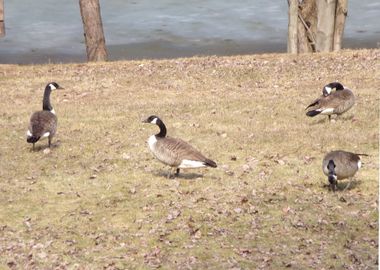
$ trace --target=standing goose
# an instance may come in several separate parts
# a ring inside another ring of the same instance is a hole
[[[345,179],[350,177],[350,181],[345,188],[346,190],[350,184],[355,173],[360,169],[361,165],[360,155],[367,156],[366,154],[356,154],[349,152],[339,150],[337,151],[333,151],[328,153],[324,158],[322,164],[322,168],[325,175],[328,176],[328,180],[331,188],[334,192],[337,188],[337,180]]]
[[[314,107],[305,114],[308,116],[313,117],[319,114],[324,115],[328,115],[328,119],[331,120],[331,115],[335,114],[340,115],[349,110],[355,103],[355,97],[352,91],[341,84],[337,82],[334,82],[327,85],[323,88],[323,95],[308,106],[306,109],[309,109],[310,107]],[[333,93],[331,92],[334,88],[337,90]]]
[[[196,168],[209,166],[214,168],[218,165],[213,161],[207,158],[189,144],[181,140],[176,138],[166,137],[166,128],[164,124],[160,118],[154,115],[152,115],[142,122],[147,123],[156,124],[160,128],[160,132],[158,134],[150,136],[148,140],[148,144],[151,151],[156,158],[163,163],[170,166],[171,168],[168,175],[169,179],[173,168],[176,169],[175,177],[179,174],[180,168]]]
[[[29,127],[27,133],[27,143],[33,143],[33,151],[36,142],[42,138],[48,137],[48,143],[50,148],[51,144],[51,139],[55,134],[57,126],[57,118],[54,110],[50,102],[50,97],[51,91],[58,89],[63,89],[57,83],[53,82],[46,85],[43,98],[43,110],[35,112],[31,115]]]

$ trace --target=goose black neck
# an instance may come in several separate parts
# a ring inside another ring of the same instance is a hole
[[[335,88],[337,90],[343,90],[344,88],[344,87],[341,83],[337,82],[332,82],[334,83],[330,83],[328,86],[332,88]]]
[[[50,99],[51,90],[49,86],[46,86],[44,93],[43,100],[43,110],[47,110],[50,111],[54,108],[51,106]]]
[[[155,135],[158,137],[163,137],[161,138],[165,137],[167,132],[166,127],[163,122],[159,119],[158,118],[156,124],[159,126],[160,130],[161,131],[157,134]]]
[[[335,172],[335,168],[336,166],[333,160],[329,160],[328,164],[327,165],[328,173],[329,177],[330,175],[334,175],[336,174]]]

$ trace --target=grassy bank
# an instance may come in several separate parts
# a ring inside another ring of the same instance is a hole
[[[378,269],[378,183],[380,50],[346,51],[339,54],[322,54],[294,56],[282,55],[258,55],[235,57],[216,57],[181,59],[166,61],[139,61],[106,63],[23,66],[7,65],[0,66],[0,125],[1,129],[0,164],[0,268],[16,268],[122,269],[126,268],[203,269],[293,268],[298,269]],[[140,120],[152,114],[158,114],[167,125],[169,135],[186,140],[218,163],[218,168],[183,171],[178,179],[169,180],[164,177],[168,169],[154,159],[147,149],[146,139],[158,129],[154,126],[142,124]],[[58,115],[59,126],[52,151],[45,151],[46,141],[38,143],[39,151],[33,152],[24,139],[30,114],[41,107],[43,89],[49,81],[57,81],[65,90],[52,93],[52,103]],[[325,153],[334,149],[370,154],[363,158],[363,168],[356,176],[357,181],[349,190],[332,193],[325,186],[327,179],[322,173],[321,162]],[[357,97],[356,106],[335,122],[329,124],[324,117],[306,118],[304,108],[321,93],[324,84],[336,80],[342,82],[353,90]]]

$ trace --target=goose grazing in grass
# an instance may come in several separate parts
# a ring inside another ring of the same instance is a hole
[[[340,115],[352,108],[355,103],[355,97],[352,91],[341,84],[337,82],[333,82],[326,85],[323,89],[323,95],[308,106],[307,106],[306,110],[312,107],[312,110],[307,111],[306,116],[313,117],[319,114],[324,115],[328,115],[328,119],[331,120],[331,115],[335,114],[339,116]],[[336,91],[332,92],[335,87]]]
[[[33,144],[33,151],[36,142],[43,138],[48,138],[48,142],[49,148],[51,145],[51,141],[56,132],[57,126],[57,118],[54,110],[50,102],[50,95],[53,90],[60,89],[64,89],[57,84],[57,83],[53,82],[46,85],[43,98],[43,110],[35,112],[31,115],[29,127],[27,133],[27,142]]]
[[[179,174],[180,168],[193,168],[206,167],[206,166],[215,168],[218,165],[215,162],[207,158],[189,144],[184,141],[180,139],[168,137],[166,135],[166,127],[163,122],[158,116],[152,115],[142,122],[147,123],[156,124],[160,129],[160,133],[150,136],[148,140],[149,149],[158,160],[165,164],[170,166],[171,168],[167,177],[170,178],[172,170],[176,169],[175,177]]]
[[[365,154],[356,154],[349,152],[339,150],[337,151],[333,151],[328,153],[324,158],[322,164],[323,171],[326,176],[328,176],[328,180],[330,184],[330,188],[335,192],[337,188],[337,180],[345,179],[350,177],[350,181],[345,188],[346,190],[352,182],[352,179],[355,174],[361,167],[361,163],[360,156],[368,156]]]

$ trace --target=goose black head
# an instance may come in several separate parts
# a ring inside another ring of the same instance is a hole
[[[332,89],[336,89],[337,91],[345,89],[344,88],[344,87],[341,83],[337,82],[333,82],[328,84],[323,87],[323,96],[327,96],[331,94]]]
[[[63,89],[63,88],[59,86],[56,82],[50,82],[52,83],[48,83],[46,87],[47,88],[49,88],[51,90]]]
[[[146,123],[148,123],[157,124],[159,124],[157,123],[161,121],[159,117],[154,115],[152,115],[150,116],[146,119],[141,122]]]
[[[160,131],[157,135],[156,133],[156,137],[165,137],[167,132],[165,124],[162,121],[159,117],[155,115],[151,115],[146,119],[141,122],[146,123],[156,124],[160,129]]]
[[[331,189],[334,191],[336,191],[337,185],[337,176],[335,172],[335,168],[336,166],[333,160],[329,160],[328,165],[327,163],[327,168],[329,173],[328,174],[328,180],[330,184]]]

